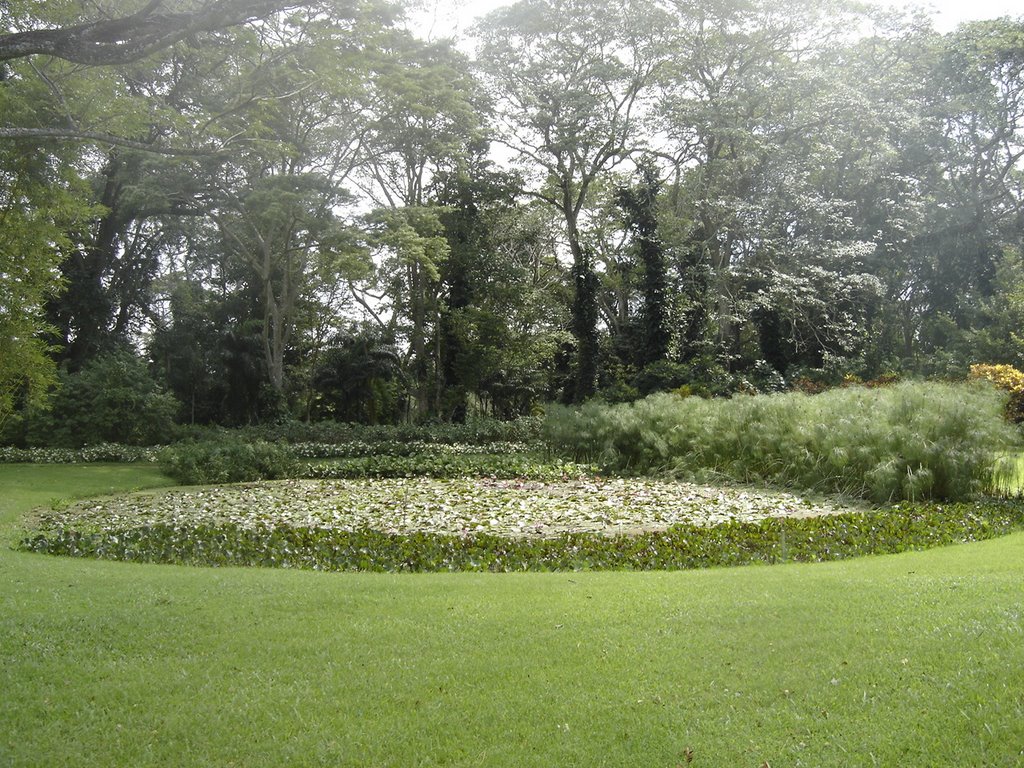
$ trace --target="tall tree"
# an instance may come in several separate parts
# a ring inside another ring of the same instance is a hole
[[[830,254],[841,253],[854,235],[841,229],[844,211],[832,192],[822,186],[825,170],[835,167],[830,132],[835,126],[836,98],[830,96],[831,78],[822,75],[820,60],[840,42],[851,22],[865,19],[839,3],[826,11],[818,4],[797,0],[778,3],[725,0],[708,4],[673,3],[678,54],[666,68],[659,110],[666,141],[664,154],[676,173],[668,192],[673,220],[669,222],[681,308],[680,359],[699,359],[709,347],[723,364],[742,365],[744,329],[754,305],[748,292],[758,290],[758,280],[805,267],[812,260],[819,269],[837,262]]]
[[[471,152],[471,145],[479,139],[480,95],[466,58],[447,43],[425,43],[398,31],[382,41],[381,55],[373,80],[374,99],[370,108],[371,120],[366,161],[359,174],[363,190],[379,208],[372,219],[383,252],[376,283],[386,294],[392,312],[391,331],[400,333],[408,344],[408,370],[414,385],[415,414],[421,418],[439,408],[442,366],[436,344],[429,345],[432,335],[435,339],[441,310],[441,271],[448,249],[433,191],[436,176],[458,167]]]
[[[89,205],[86,191],[71,162],[60,156],[51,156],[40,147],[32,152],[17,151],[14,147],[0,145],[0,429],[19,404],[41,400],[54,378],[54,367],[49,354],[51,349],[41,334],[45,331],[44,306],[60,288],[59,265],[72,246],[68,234],[84,226],[96,211]]]
[[[617,197],[627,216],[627,225],[631,232],[642,269],[642,297],[640,346],[636,353],[637,364],[641,367],[665,359],[670,351],[671,336],[667,270],[664,248],[659,232],[657,213],[658,194],[662,185],[652,158],[645,158],[638,166],[638,183],[636,187],[622,187]]]
[[[257,325],[267,381],[281,408],[288,394],[288,360],[295,339],[309,327],[320,326],[319,345],[331,335],[329,318],[316,314],[334,312],[327,299],[336,285],[364,271],[362,256],[343,213],[351,198],[344,187],[362,160],[368,125],[368,85],[379,28],[321,16],[313,12],[272,19],[241,35],[236,44],[222,53],[221,77],[203,67],[204,76],[179,95],[198,115],[208,115],[209,129],[238,136],[235,149],[214,162],[201,159],[188,161],[203,185],[204,208],[198,213],[214,222],[218,235],[216,246],[226,255],[226,269],[238,291],[250,291],[255,303],[244,317]],[[307,383],[313,368],[306,364],[304,373]]]
[[[880,368],[921,367],[941,373],[966,364],[950,352],[986,318],[984,309],[996,288],[997,272],[1007,249],[1020,244],[1022,203],[1021,146],[1024,117],[1021,107],[1020,23],[1007,20],[967,25],[942,36],[925,24],[901,27],[893,34],[870,37],[833,51],[832,93],[843,99],[832,99],[830,153],[836,158],[824,182],[832,199],[845,205],[843,216],[860,239],[874,245],[862,262],[882,282],[884,292],[873,343],[872,365]]]
[[[434,191],[438,202],[445,207],[441,217],[450,251],[441,271],[442,305],[438,334],[444,389],[443,416],[461,422],[474,405],[502,418],[525,414],[547,393],[547,382],[544,369],[551,364],[551,332],[559,326],[546,288],[561,287],[560,274],[550,254],[546,263],[534,240],[540,233],[531,228],[530,210],[519,205],[520,180],[513,174],[496,171],[486,156],[486,147],[480,144],[459,168],[436,179]],[[546,286],[537,284],[555,278]]]
[[[584,209],[596,180],[634,154],[643,144],[640,123],[644,98],[668,52],[660,43],[666,17],[644,0],[622,0],[600,4],[571,0],[525,0],[487,16],[478,29],[482,40],[476,59],[496,100],[498,140],[512,151],[534,184],[527,192],[557,209],[563,221],[566,241],[572,260],[576,290],[571,325],[577,344],[577,367],[571,398],[579,402],[595,392],[598,348],[594,261],[583,237]]]

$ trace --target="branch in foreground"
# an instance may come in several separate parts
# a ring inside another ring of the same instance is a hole
[[[318,0],[208,0],[192,12],[161,12],[165,0],[153,0],[136,13],[118,19],[108,19],[65,27],[24,31],[0,36],[0,62],[35,55],[47,55],[86,65],[114,65],[131,63],[196,34],[213,31],[245,23],[281,11],[312,5]]]
[[[80,140],[128,148],[151,153],[178,156],[211,156],[219,154],[224,150],[217,148],[195,149],[166,147],[102,132],[83,130],[72,128],[8,128],[0,128],[0,140],[12,139],[59,140]]]

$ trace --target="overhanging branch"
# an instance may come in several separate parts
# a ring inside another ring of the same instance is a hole
[[[164,147],[156,144],[130,139],[107,133],[69,128],[24,128],[0,127],[0,140],[9,139],[50,140],[78,140],[128,148],[151,153],[178,156],[210,156],[218,154],[222,151],[218,148],[192,149],[186,148]]]
[[[192,12],[164,12],[164,0],[152,0],[136,13],[121,18],[96,21],[65,27],[24,31],[0,36],[0,62],[35,55],[52,56],[83,65],[115,65],[131,63],[196,34],[218,30],[261,18],[280,11],[313,5],[318,0],[207,0]]]

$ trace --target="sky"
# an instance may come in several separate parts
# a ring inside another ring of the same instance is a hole
[[[414,15],[414,27],[419,36],[432,39],[448,37],[463,38],[475,19],[500,6],[511,4],[512,0],[418,0],[423,9]],[[908,9],[918,6],[934,11],[935,27],[945,33],[964,21],[996,18],[1002,16],[1024,16],[1021,0],[880,0],[879,4]]]
[[[936,27],[941,31],[949,31],[961,22],[995,18],[1002,16],[1024,16],[1024,7],[1019,0],[935,0],[929,3],[921,3],[926,7],[931,7],[937,12]],[[893,3],[898,6],[909,6],[911,3]]]

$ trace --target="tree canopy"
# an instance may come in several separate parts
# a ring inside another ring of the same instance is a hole
[[[185,40],[298,8],[323,8],[325,12],[343,18],[355,15],[356,0],[336,0],[326,3],[322,0],[146,0],[144,4],[132,13],[116,16],[102,8],[98,9],[100,18],[80,20],[74,14],[69,22],[59,25],[36,26],[33,22],[43,21],[26,14],[21,16],[9,11],[8,25],[14,22],[31,28],[0,34],[0,62],[30,56],[53,56],[76,64],[103,66],[130,64]],[[117,4],[114,12],[124,9],[124,4]]]
[[[664,389],[711,395],[825,385],[897,374],[957,376],[975,362],[1024,364],[1024,98],[1024,20],[974,22],[942,35],[923,16],[902,17],[856,4],[717,0],[699,2],[521,0],[484,17],[473,30],[474,55],[454,40],[423,40],[401,20],[401,8],[375,0],[156,0],[124,4],[8,0],[0,8],[0,423],[4,440],[37,440],[45,393],[128,353],[145,363],[157,394],[174,395],[178,421],[233,424],[288,417],[384,420],[466,419],[470,414],[525,415],[553,400],[626,399]]]

